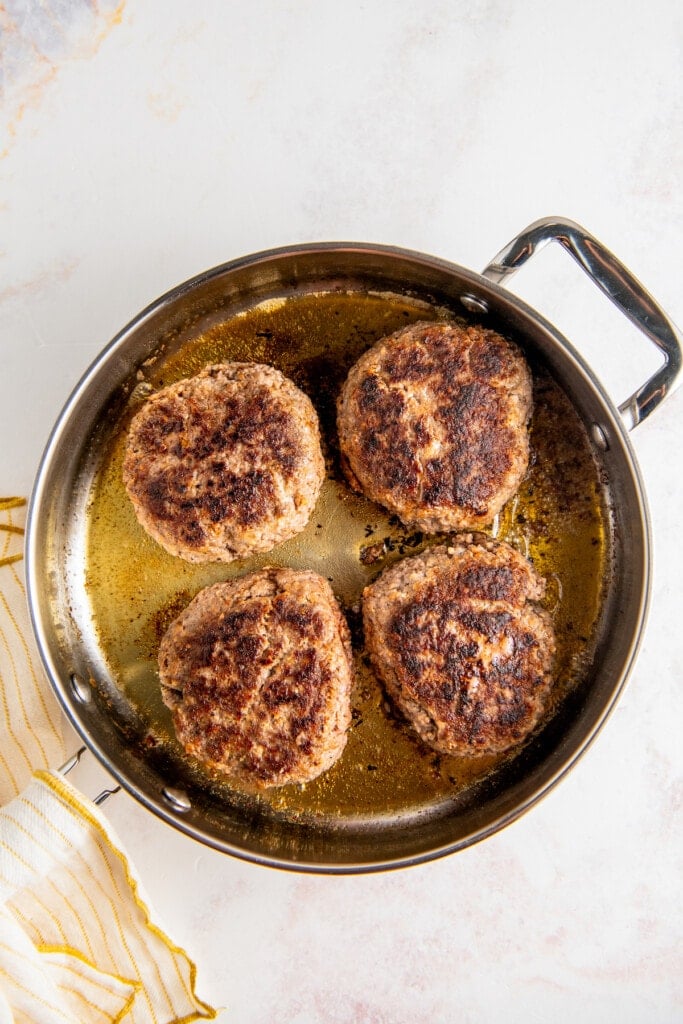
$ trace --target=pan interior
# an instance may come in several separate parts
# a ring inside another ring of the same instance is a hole
[[[64,551],[70,613],[84,658],[85,671],[97,690],[99,713],[109,714],[126,743],[126,762],[142,788],[183,787],[193,806],[185,821],[216,845],[250,856],[288,863],[310,860],[360,861],[412,855],[456,832],[458,815],[469,816],[464,829],[491,827],[484,810],[490,795],[514,790],[529,764],[543,759],[557,744],[557,723],[591,673],[599,643],[612,555],[612,523],[603,472],[576,407],[537,352],[520,337],[535,378],[531,465],[522,486],[488,531],[524,552],[548,582],[546,604],[553,616],[558,640],[555,689],[545,728],[525,748],[503,757],[454,758],[435,754],[421,743],[390,706],[364,655],[360,609],[361,590],[386,566],[442,539],[407,530],[378,506],[350,492],[340,471],[334,420],[335,398],[346,373],[359,354],[377,339],[417,319],[454,319],[463,310],[443,295],[418,296],[337,286],[249,303],[232,313],[225,310],[160,336],[137,355],[109,398],[82,452],[77,472],[82,485],[82,513]],[[156,662],[159,639],[170,622],[202,587],[269,564],[313,569],[329,579],[352,628],[357,679],[352,726],[344,755],[332,769],[308,785],[283,787],[254,797],[186,758],[175,739],[169,713],[161,701]],[[121,470],[127,427],[134,412],[151,392],[212,362],[250,360],[272,364],[289,376],[311,397],[320,417],[327,472],[319,502],[304,532],[267,554],[228,565],[193,565],[166,553],[140,528],[122,485]],[[397,834],[378,852],[376,836],[384,828]],[[146,800],[153,805],[159,798],[147,791]]]

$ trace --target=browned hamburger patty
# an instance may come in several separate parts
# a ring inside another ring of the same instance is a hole
[[[338,429],[344,469],[351,486],[398,515],[405,524],[433,533],[487,525],[517,489],[526,470],[529,456],[528,425],[532,407],[532,385],[528,366],[516,346],[497,333],[482,327],[420,321],[384,338],[361,356],[350,372],[338,400]]]
[[[542,716],[550,687],[555,642],[550,613],[534,604],[544,595],[545,581],[537,575],[532,565],[511,546],[483,536],[456,535],[447,546],[439,545],[390,567],[364,591],[363,611],[366,645],[374,665],[388,692],[426,744],[445,754],[472,755],[502,752],[520,742],[536,725]]]
[[[350,632],[328,583],[314,572],[270,567],[234,580],[210,586],[199,593],[171,625],[159,645],[159,669],[163,700],[171,710],[177,737],[187,752],[213,768],[258,789],[310,781],[332,766],[342,753],[351,716],[350,697],[352,682]]]
[[[154,394],[137,413],[130,426],[123,468],[124,482],[140,523],[166,550],[191,562],[228,561],[270,549],[304,529],[316,501],[325,474],[317,415],[308,397],[274,367],[253,363],[227,363],[207,367],[195,377],[179,381]]]

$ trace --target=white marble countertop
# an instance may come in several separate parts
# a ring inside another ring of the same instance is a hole
[[[683,230],[683,13],[675,0],[645,3],[463,0],[277,3],[273,0],[220,2],[8,0],[0,13],[3,104],[0,114],[0,491],[28,494],[49,429],[78,377],[111,336],[153,298],[200,270],[264,248],[302,241],[343,239],[393,244],[427,252],[478,270],[518,231],[538,217],[559,213],[579,221],[620,256],[677,322],[683,322],[680,276]],[[617,711],[571,774],[526,816],[493,837],[461,853],[402,872],[351,877],[315,877],[264,869],[212,851],[174,831],[122,793],[105,804],[169,933],[197,960],[199,996],[227,1008],[220,1020],[251,1024],[412,1024],[509,1021],[663,1024],[683,1019],[681,907],[681,816],[683,630],[680,625],[683,389],[632,434],[651,506],[655,559],[651,612],[640,657]],[[658,359],[635,329],[593,289],[557,246],[516,277],[513,288],[573,339],[618,403],[646,378]],[[75,781],[91,792],[99,767],[90,766]]]

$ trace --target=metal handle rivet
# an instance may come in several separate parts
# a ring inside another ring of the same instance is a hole
[[[92,689],[89,683],[81,678],[77,673],[70,674],[70,682],[72,691],[76,699],[82,704],[87,704],[91,702],[93,698]]]
[[[596,447],[602,451],[609,451],[609,442],[606,434],[603,428],[598,423],[592,423],[590,430],[591,437]]]
[[[488,303],[483,299],[468,293],[466,293],[460,296],[460,300],[467,310],[473,313],[477,313],[484,314],[488,313],[489,309]]]
[[[174,810],[180,813],[185,813],[191,809],[191,802],[186,792],[181,789],[170,787],[164,787],[161,792],[166,803]]]

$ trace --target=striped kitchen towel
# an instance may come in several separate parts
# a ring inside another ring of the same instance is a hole
[[[18,794],[29,782],[34,771],[58,766],[66,760],[65,723],[54,695],[47,685],[32,643],[22,568],[25,500],[21,498],[0,498],[0,805]]]
[[[120,841],[100,811],[53,769],[65,760],[64,720],[34,653],[26,605],[22,566],[24,500],[0,498],[0,1024],[75,1024],[117,1022],[168,1024],[215,1018],[217,1012],[195,996],[195,965],[157,924],[136,873]]]

